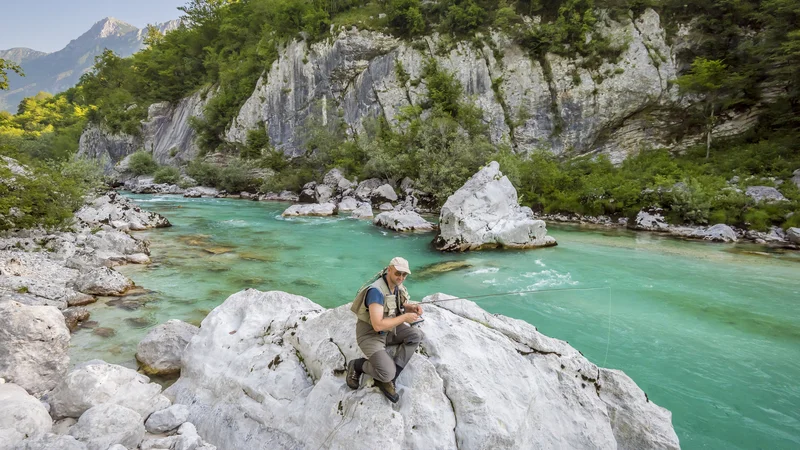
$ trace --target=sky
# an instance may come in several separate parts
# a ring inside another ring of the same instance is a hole
[[[0,0],[0,51],[16,47],[25,47],[50,53],[62,49],[71,41],[90,29],[97,22],[109,16],[143,29],[148,24],[160,23],[179,18],[183,14],[176,8],[187,4],[190,0]]]

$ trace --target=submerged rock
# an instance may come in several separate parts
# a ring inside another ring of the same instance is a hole
[[[158,374],[165,375],[179,372],[181,368],[181,360],[185,347],[194,335],[198,332],[199,328],[179,320],[170,320],[165,323],[154,327],[137,346],[136,359],[141,363],[143,372],[152,375]]]
[[[497,247],[506,248],[531,248],[552,246],[556,245],[555,239],[547,235],[545,221],[535,219],[530,208],[519,206],[516,190],[507,177],[500,172],[498,163],[493,161],[474,175],[446,201],[440,213],[439,234],[434,241],[434,246],[441,251],[463,251]]]
[[[566,343],[538,333],[533,326],[522,321],[490,314],[468,301],[445,302],[426,307],[422,347],[397,380],[401,401],[393,407],[365,375],[358,390],[349,390],[343,377],[347,362],[361,356],[354,338],[355,317],[346,305],[328,311],[306,298],[282,292],[262,292],[251,289],[232,295],[204,319],[200,331],[186,348],[181,378],[164,393],[190,408],[190,419],[207,441],[225,449],[298,448],[398,448],[421,449],[492,448],[679,448],[679,442],[671,423],[671,412],[652,403],[625,373],[597,367]],[[424,300],[452,298],[438,294]]]
[[[473,267],[473,265],[466,261],[447,261],[430,264],[414,271],[414,279],[423,279],[430,278],[434,276],[453,271],[461,270]]]

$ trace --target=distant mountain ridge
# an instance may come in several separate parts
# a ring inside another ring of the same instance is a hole
[[[0,109],[15,113],[19,103],[23,98],[36,95],[40,91],[55,93],[61,92],[75,85],[83,74],[90,70],[94,63],[94,58],[108,48],[123,57],[128,57],[142,48],[146,31],[112,17],[108,17],[96,23],[86,32],[79,37],[71,41],[61,50],[51,53],[47,53],[25,48],[14,48],[0,51],[0,58],[14,61],[22,67],[26,77],[21,77],[13,73],[9,74],[9,90],[0,94]],[[156,25],[162,33],[175,29],[181,24],[178,19]]]

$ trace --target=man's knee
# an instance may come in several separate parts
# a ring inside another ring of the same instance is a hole
[[[420,344],[424,336],[424,334],[422,330],[416,327],[412,327],[406,339],[406,343],[416,345]]]
[[[393,362],[391,363],[393,364],[380,367],[374,367],[375,378],[383,382],[387,382],[393,380],[395,376],[396,372],[396,368]]]

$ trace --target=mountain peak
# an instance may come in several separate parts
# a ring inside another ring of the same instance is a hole
[[[90,30],[86,33],[93,37],[100,38],[106,38],[113,35],[123,35],[133,31],[137,31],[136,27],[113,17],[107,17],[94,24]]]

